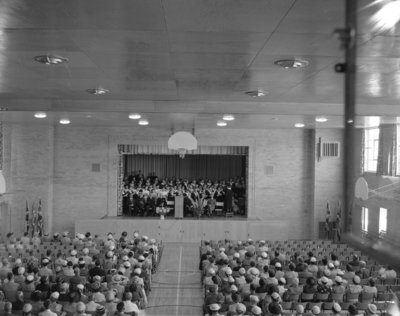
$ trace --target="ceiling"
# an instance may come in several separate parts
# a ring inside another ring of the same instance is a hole
[[[334,72],[334,64],[344,61],[344,52],[334,30],[344,27],[345,0],[69,0],[0,0],[0,108],[7,109],[4,118],[13,122],[38,122],[32,115],[37,111],[47,111],[48,117],[41,122],[58,122],[59,117],[69,117],[72,125],[117,125],[130,126],[138,123],[127,118],[130,112],[139,112],[156,128],[216,128],[216,122],[226,113],[235,114],[236,120],[228,123],[228,128],[292,128],[294,123],[303,122],[308,127],[339,127],[343,126],[344,100],[344,75]],[[366,116],[381,116],[384,121],[394,121],[400,114],[400,32],[397,27],[386,33],[373,33],[370,18],[378,6],[367,7],[372,0],[365,1],[359,0],[358,66],[357,77],[357,126],[366,126]],[[299,58],[309,61],[308,67],[298,69],[286,69],[274,64],[275,60]],[[55,55],[67,58],[68,62],[57,65],[40,64],[33,59],[39,55]],[[109,90],[109,95],[91,95],[86,90],[92,88],[103,88]],[[261,89],[267,94],[262,97],[247,96],[245,91]],[[315,123],[315,117],[321,115],[328,117],[327,123]]]

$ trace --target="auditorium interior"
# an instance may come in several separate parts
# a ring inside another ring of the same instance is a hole
[[[76,314],[114,315],[302,315],[300,304],[311,315],[350,315],[365,314],[400,315],[396,298],[400,295],[400,278],[389,276],[400,269],[400,212],[400,92],[400,0],[68,0],[0,0],[0,284],[0,316],[11,300],[14,314],[28,316],[45,314],[48,302],[57,302],[60,290],[39,294],[40,310],[29,293],[19,311],[8,289],[8,268],[24,285],[36,263],[39,271],[32,282],[41,286],[42,272],[55,287],[58,273],[63,274],[63,284],[71,281],[75,270],[87,271],[76,290],[70,284],[69,303],[79,294],[72,311],[66,300],[59,311],[51,310],[59,316],[71,316]],[[334,284],[329,284],[329,297],[284,297],[294,283],[306,287],[311,281],[321,287],[326,278],[335,283],[338,277],[347,286],[377,284],[377,295],[364,300],[361,294],[352,302],[347,292],[340,300],[332,297]],[[92,312],[90,302],[95,293],[112,294],[114,310],[100,300]],[[300,275],[306,270],[312,274],[285,277],[293,265]],[[262,293],[261,288],[274,277],[267,273],[282,275]],[[99,281],[92,270],[101,268],[107,273]],[[125,285],[125,292],[114,288],[109,284]],[[71,262],[72,276],[66,276]],[[315,264],[317,271],[308,271]]]

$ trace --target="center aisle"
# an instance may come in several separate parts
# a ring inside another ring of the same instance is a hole
[[[157,272],[153,278],[152,289],[150,293],[148,306],[145,311],[146,316],[160,315],[167,316],[188,315],[199,316],[203,315],[202,310],[203,300],[203,293],[201,285],[201,275],[198,268],[199,260],[199,244],[189,243],[165,243],[160,265]]]

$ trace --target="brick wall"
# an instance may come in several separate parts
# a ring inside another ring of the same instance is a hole
[[[118,158],[117,145],[145,142],[156,143],[168,141],[169,132],[151,128],[87,127],[66,126],[24,125],[16,124],[8,127],[5,172],[12,194],[8,201],[9,208],[13,209],[13,221],[12,228],[18,232],[23,230],[23,220],[26,198],[30,203],[42,199],[47,228],[51,231],[73,230],[75,219],[100,218],[105,215],[116,216]],[[200,144],[207,145],[230,145],[249,146],[249,219],[263,221],[280,221],[288,229],[287,238],[313,238],[315,226],[324,210],[325,199],[338,196],[341,178],[337,176],[340,163],[324,161],[314,164],[315,137],[321,135],[327,139],[337,140],[338,131],[316,131],[292,129],[252,130],[211,129],[195,131]],[[93,163],[100,164],[100,172],[92,172],[91,167]]]

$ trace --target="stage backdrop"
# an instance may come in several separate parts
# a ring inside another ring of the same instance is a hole
[[[246,161],[245,156],[233,155],[186,155],[183,159],[176,155],[142,155],[123,155],[124,172],[124,176],[134,175],[140,170],[145,177],[153,174],[157,176],[161,179],[173,177],[176,178],[197,179],[226,180],[238,177],[245,177],[246,171]]]

